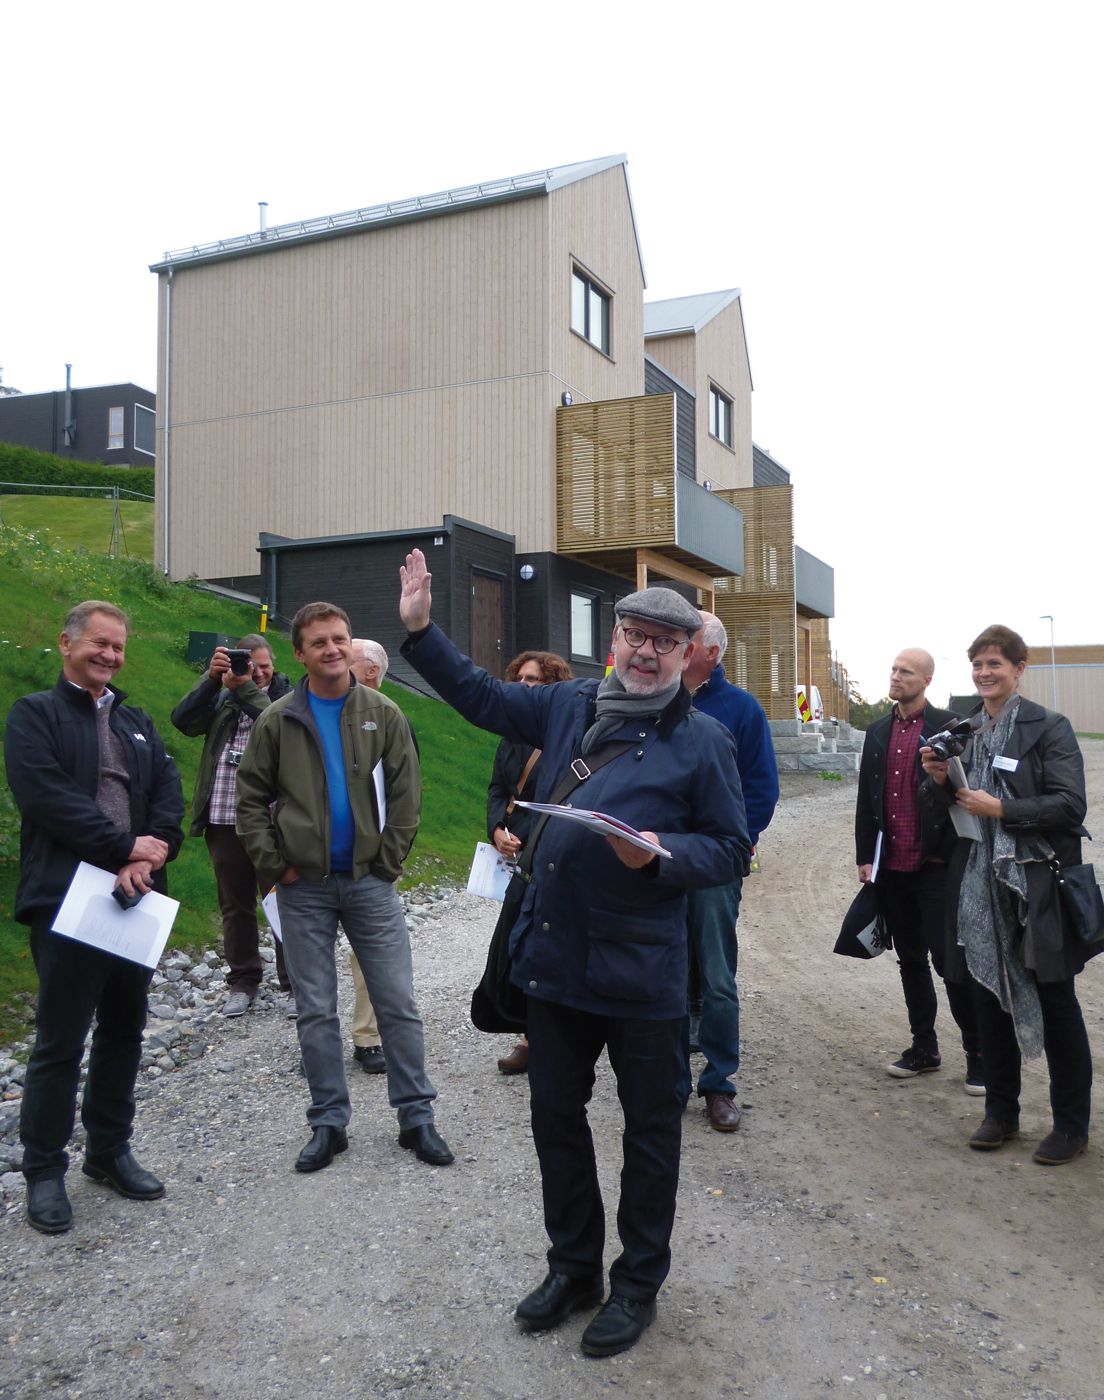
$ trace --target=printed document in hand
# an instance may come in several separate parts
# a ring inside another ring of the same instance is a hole
[[[950,816],[956,832],[959,836],[977,841],[982,840],[982,830],[979,818],[975,815],[964,810],[956,805],[950,807]],[[959,756],[949,759],[947,775],[952,787],[956,790],[969,787],[964,767]]]
[[[637,830],[615,818],[598,811],[554,804],[547,804],[525,801],[518,799],[516,805],[532,810],[538,814],[573,821],[604,835],[619,837],[640,848],[666,858],[672,858],[670,851],[647,840]]]
[[[112,896],[116,876],[82,861],[78,866],[52,927],[53,931],[104,951],[154,969],[164,949],[179,907],[179,902],[154,891],[147,893],[136,906],[124,911]]]
[[[504,858],[494,846],[486,842],[478,842],[467,885],[467,892],[502,902],[515,869],[514,863]]]
[[[282,943],[282,930],[280,919],[276,885],[269,892],[261,901],[263,911],[274,936],[274,938]]]

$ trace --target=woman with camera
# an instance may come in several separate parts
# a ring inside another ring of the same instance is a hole
[[[955,787],[948,779],[948,762],[927,745],[919,750],[926,777],[920,800],[954,807],[977,818],[979,840],[961,836],[951,857],[948,888],[947,979],[973,982],[978,1008],[986,1091],[985,1118],[968,1143],[975,1150],[994,1150],[1018,1133],[1021,1058],[1046,1053],[1054,1128],[1035,1149],[1032,1160],[1043,1165],[1067,1164],[1084,1150],[1088,1138],[1092,1073],[1090,1046],[1073,982],[1087,959],[1104,946],[1087,947],[1062,915],[1053,860],[1063,867],[1080,864],[1086,802],[1083,759],[1069,721],[1017,693],[1028,655],[1024,640],[1009,628],[994,624],[981,633],[967,650],[981,704],[971,717],[974,728],[961,753],[967,785]],[[954,739],[937,747],[953,754]]]
[[[534,822],[530,811],[515,806],[518,797],[528,801],[535,800],[537,772],[541,751],[502,739],[496,752],[487,801],[487,835],[502,856],[513,862],[520,855]],[[504,677],[507,682],[519,682],[527,686],[537,686],[574,678],[568,664],[559,654],[537,651],[524,651],[508,664]],[[510,1052],[497,1061],[499,1070],[506,1075],[525,1073],[528,1066],[528,1041],[523,1036]]]

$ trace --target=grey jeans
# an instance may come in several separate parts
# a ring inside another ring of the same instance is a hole
[[[401,903],[393,886],[371,875],[356,880],[349,874],[334,874],[321,881],[300,878],[291,885],[277,885],[284,954],[298,1006],[297,1031],[311,1097],[306,1119],[311,1127],[347,1125],[351,1114],[337,1006],[336,935],[339,920],[359,962],[377,1018],[386,1059],[389,1100],[403,1129],[432,1122],[436,1090],[425,1073],[423,1024],[413,996],[410,942]]]

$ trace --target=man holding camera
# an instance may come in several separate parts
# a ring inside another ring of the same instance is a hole
[[[879,908],[897,956],[912,1038],[911,1046],[886,1070],[892,1077],[906,1079],[939,1070],[941,1063],[935,1026],[938,1003],[928,961],[942,977],[945,922],[946,862],[957,837],[944,809],[936,816],[919,806],[920,746],[957,717],[926,702],[926,693],[934,672],[934,659],[925,650],[914,648],[900,652],[892,665],[889,689],[894,709],[868,728],[861,761],[855,823],[857,870],[861,884],[875,879]],[[966,1052],[965,1092],[974,1095],[985,1094],[974,1002],[967,985],[945,982],[946,994]]]
[[[204,835],[214,868],[221,911],[229,993],[221,1015],[232,1018],[246,1014],[258,993],[263,970],[257,914],[258,876],[235,830],[238,767],[255,720],[268,705],[291,689],[287,677],[276,672],[269,644],[257,633],[240,638],[237,648],[216,647],[207,671],[170,716],[175,727],[188,737],[206,736],[196,780],[190,835]],[[295,1017],[296,1007],[284,961],[281,941],[276,939],[276,964],[280,988],[288,994],[287,1015]]]

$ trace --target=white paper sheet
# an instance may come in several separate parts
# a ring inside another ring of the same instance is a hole
[[[164,949],[179,907],[179,902],[153,891],[146,894],[136,906],[124,911],[111,895],[117,879],[114,874],[82,862],[78,866],[52,927],[55,932],[150,968],[155,968]]]
[[[875,883],[877,878],[882,853],[883,839],[883,832],[879,829],[876,839],[876,843],[870,878],[870,883]]]
[[[672,858],[670,851],[647,840],[635,829],[618,819],[597,811],[553,804],[545,804],[519,800],[516,804],[538,813],[573,821],[604,835],[617,836],[642,849],[665,858]]]
[[[372,777],[376,793],[379,818],[379,830],[381,835],[386,827],[387,813],[387,807],[385,787],[385,779],[382,759],[372,768]]]
[[[951,820],[957,834],[961,837],[977,841],[982,840],[982,828],[978,817],[955,805],[950,808]],[[969,787],[964,767],[959,757],[952,757],[948,763],[948,779],[955,790]]]
[[[262,909],[276,940],[282,942],[282,936],[276,888],[275,885],[262,900]]]
[[[507,887],[514,872],[514,865],[503,857],[494,846],[486,842],[478,842],[467,885],[467,891],[479,896],[496,900],[500,902],[504,900]]]

